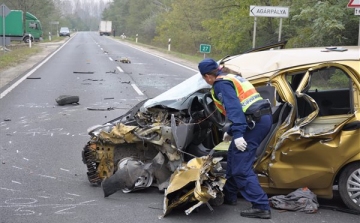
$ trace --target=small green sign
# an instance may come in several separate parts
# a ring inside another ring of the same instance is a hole
[[[211,51],[211,45],[205,44],[200,44],[200,53],[210,53]]]

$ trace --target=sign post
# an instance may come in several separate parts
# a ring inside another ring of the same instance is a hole
[[[251,5],[250,8],[250,16],[253,16],[254,18],[254,24],[253,43],[253,48],[255,48],[255,42],[257,17],[276,17],[280,18],[279,31],[278,41],[280,42],[281,41],[282,23],[282,18],[288,18],[289,16],[289,7],[284,7],[264,6],[255,6]]]
[[[6,16],[10,13],[10,9],[4,4],[1,4],[0,16],[4,17],[3,18],[3,22],[2,26],[3,30],[2,29],[3,33],[3,36],[2,41],[3,39],[2,44],[4,53],[5,51],[5,44],[6,46],[5,39],[6,41],[5,36],[5,20]]]
[[[200,44],[200,51],[199,49],[200,53],[204,53],[204,59],[206,56],[205,55],[206,53],[210,53],[211,51],[211,45],[205,44]]]
[[[29,34],[29,48],[33,47],[32,46],[32,36],[33,35]]]
[[[350,0],[347,6],[349,8],[355,8],[354,15],[360,15],[360,0]],[[358,42],[358,46],[360,46],[360,18],[359,20],[359,27]]]
[[[59,21],[50,21],[50,25],[57,25],[56,26],[56,31],[58,38],[59,36],[59,32],[58,34],[59,30],[58,29]],[[51,32],[52,30],[52,26],[51,27]]]

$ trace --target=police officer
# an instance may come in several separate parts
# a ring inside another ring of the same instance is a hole
[[[218,110],[227,117],[231,124],[228,130],[224,134],[223,141],[231,141],[228,152],[226,176],[227,180],[224,189],[225,198],[224,203],[232,205],[237,205],[237,193],[240,192],[243,197],[253,205],[250,209],[241,211],[240,215],[244,217],[271,219],[271,213],[267,194],[262,190],[257,177],[252,168],[255,158],[256,150],[261,142],[269,132],[272,122],[271,110],[269,102],[263,99],[251,83],[239,75],[225,73],[213,59],[207,58],[199,63],[198,67],[201,74],[205,81],[212,86],[211,93],[215,104]]]

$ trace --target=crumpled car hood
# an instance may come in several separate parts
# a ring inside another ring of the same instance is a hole
[[[199,72],[195,74],[195,75],[172,88],[159,95],[152,99],[147,100],[141,109],[145,109],[156,106],[161,106],[175,109],[180,110],[187,109],[188,105],[184,101],[191,95],[197,91],[203,89],[209,89],[212,87],[206,83],[203,79]]]

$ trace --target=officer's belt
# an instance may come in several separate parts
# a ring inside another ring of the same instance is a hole
[[[251,114],[245,114],[246,120],[248,124],[259,121],[261,117],[261,116],[265,115],[272,114],[272,111],[270,107],[266,108],[260,109],[256,111]]]

